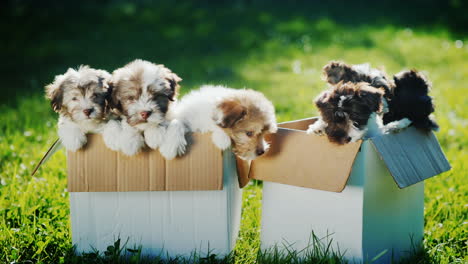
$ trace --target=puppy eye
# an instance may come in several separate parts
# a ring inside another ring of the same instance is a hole
[[[251,131],[247,131],[246,134],[248,137],[252,137],[253,136],[253,132]]]
[[[73,101],[77,101],[78,100],[77,97],[73,97],[72,100]]]
[[[131,96],[127,98],[127,100],[132,101],[136,100],[135,99],[135,97],[133,96]]]

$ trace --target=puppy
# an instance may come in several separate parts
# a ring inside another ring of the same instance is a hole
[[[439,127],[430,115],[434,112],[434,106],[431,98],[428,94],[430,90],[431,86],[429,82],[425,76],[415,70],[403,71],[393,76],[393,82],[388,78],[384,72],[379,70],[370,68],[369,64],[363,64],[350,66],[341,62],[331,62],[324,67],[324,71],[325,79],[332,85],[340,81],[357,83],[358,82],[366,82],[370,85],[377,88],[383,88],[385,92],[384,97],[384,117],[383,115],[384,132],[396,131],[405,127],[411,124],[422,131],[438,130]]]
[[[263,137],[268,133],[275,133],[277,129],[274,106],[264,95],[259,92],[251,90],[238,90],[220,86],[213,86],[207,85],[201,87],[199,90],[193,91],[181,99],[174,109],[174,120],[168,128],[167,136],[167,140],[161,148],[161,152],[165,152],[169,156],[174,156],[180,154],[177,148],[178,143],[187,131],[204,133],[211,132],[213,142],[219,149],[224,150],[231,146],[234,153],[243,160],[252,160],[268,151],[269,146]]]
[[[61,142],[67,150],[75,151],[83,147],[87,141],[86,133],[97,133],[101,132],[108,118],[108,105],[107,100],[109,93],[109,87],[107,82],[110,78],[110,74],[103,70],[99,70],[93,69],[87,66],[80,66],[77,70],[69,68],[65,74],[56,76],[54,82],[46,86],[46,97],[50,100],[53,110],[59,113],[58,132]]]
[[[388,100],[389,111],[384,115],[383,120],[384,124],[388,124],[405,118],[411,120],[413,126],[419,129],[427,132],[433,130],[438,131],[439,127],[435,120],[434,121],[431,115],[435,109],[432,99],[428,94],[431,88],[431,84],[424,75],[415,70],[411,70],[407,71],[403,71],[393,76],[395,85],[392,90],[392,95],[391,100]]]
[[[167,115],[170,111],[173,103],[176,99],[179,87],[179,83],[182,79],[170,70],[162,65],[157,65],[150,62],[138,59],[114,71],[111,79],[112,93],[111,100],[113,109],[121,119],[121,123],[113,122],[105,132],[106,138],[109,140],[108,145],[112,145],[114,150],[120,150],[125,154],[130,156],[138,153],[145,144],[153,149],[157,149],[163,141],[169,121]],[[186,142],[180,142],[184,146]]]
[[[326,134],[329,140],[334,143],[343,144],[356,141],[362,138],[368,131],[368,122],[373,116],[372,120],[377,119],[376,122],[381,124],[381,119],[375,114],[381,112],[383,106],[382,101],[384,93],[383,89],[378,89],[371,86],[364,82],[356,83],[340,81],[328,90],[323,92],[315,101],[321,116],[316,122],[309,126],[307,133],[313,133],[321,135]]]

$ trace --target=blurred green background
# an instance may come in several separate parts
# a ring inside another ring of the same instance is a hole
[[[69,68],[84,64],[110,71],[138,58],[164,64],[183,78],[182,95],[204,83],[223,84],[237,88],[249,87],[264,92],[275,104],[279,122],[316,115],[312,100],[326,85],[321,79],[321,69],[329,60],[343,60],[352,64],[369,62],[376,67],[383,66],[390,75],[403,69],[414,68],[423,70],[433,82],[433,94],[437,107],[435,115],[442,128],[437,136],[453,167],[451,171],[426,181],[424,249],[407,263],[467,263],[468,191],[467,163],[468,129],[468,86],[468,6],[467,1],[418,1],[133,1],[5,1],[0,4],[0,75],[0,262],[29,261],[43,263],[76,261],[98,261],[73,258],[69,226],[69,212],[66,188],[65,155],[61,151],[33,177],[29,176],[32,168],[56,136],[56,118],[43,94],[43,87]],[[246,188],[241,236],[235,251],[234,263],[274,262],[258,258],[261,186],[252,185]]]

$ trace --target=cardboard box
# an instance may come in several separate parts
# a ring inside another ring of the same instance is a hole
[[[424,214],[424,185],[423,180],[448,170],[450,166],[433,134],[424,134],[411,127],[397,134],[383,135],[366,140],[341,146],[330,143],[327,138],[314,135],[307,135],[304,130],[317,119],[311,118],[281,124],[278,133],[270,136],[272,148],[266,155],[255,160],[251,164],[250,177],[264,181],[263,186],[261,244],[262,250],[276,246],[300,251],[308,246],[312,232],[320,238],[325,238],[323,242],[331,241],[334,249],[345,253],[345,257],[352,262],[368,261],[379,254],[386,251],[376,263],[389,263],[391,258],[396,260],[422,245]]]
[[[70,202],[72,233],[72,241],[78,252],[88,252],[97,249],[102,253],[110,245],[120,237],[124,241],[129,240],[127,246],[143,246],[143,255],[167,257],[190,256],[194,251],[205,256],[208,252],[221,255],[227,254],[233,249],[239,231],[242,199],[242,187],[248,183],[247,173],[244,178],[238,177],[235,157],[230,150],[222,152],[212,144],[210,134],[193,134],[193,143],[185,156],[169,161],[164,160],[158,151],[147,150],[133,157],[129,157],[106,148],[100,135],[89,135],[86,147],[74,153],[69,151],[67,156],[68,170],[68,190],[70,194]]]

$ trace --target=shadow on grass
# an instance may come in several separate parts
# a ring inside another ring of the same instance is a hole
[[[306,2],[296,1],[282,2],[256,1],[199,1],[195,2],[145,1],[132,2],[118,1],[75,1],[71,2],[51,1],[12,1],[1,4],[0,32],[4,37],[1,46],[2,91],[0,102],[15,106],[17,98],[43,92],[43,86],[53,80],[53,76],[65,72],[67,68],[85,64],[111,71],[136,58],[141,58],[165,64],[185,79],[182,85],[189,87],[208,82],[244,86],[244,82],[235,69],[242,66],[243,59],[252,54],[261,54],[265,45],[272,39],[278,40],[286,46],[307,41],[315,48],[340,42],[346,47],[370,47],[374,44],[371,37],[365,34],[354,34],[356,30],[394,25],[401,27],[416,27],[429,31],[439,27],[449,27],[457,34],[464,34],[466,17],[458,14],[466,9],[466,4],[450,4],[440,1],[386,1],[377,3],[373,1],[320,1]],[[282,56],[281,44],[276,50],[276,56]],[[425,12],[419,12],[422,5]],[[342,33],[338,38],[336,32]]]

